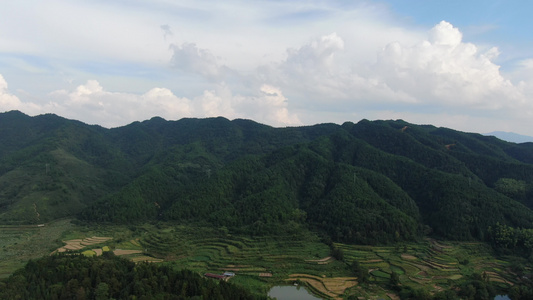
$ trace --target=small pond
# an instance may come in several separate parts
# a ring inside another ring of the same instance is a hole
[[[277,298],[279,300],[312,300],[321,299],[311,294],[306,288],[302,286],[297,286],[286,285],[282,286],[275,286],[269,291],[268,296]]]
[[[499,295],[495,296],[494,300],[510,300],[510,298],[506,295]]]

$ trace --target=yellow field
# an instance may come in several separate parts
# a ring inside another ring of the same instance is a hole
[[[114,252],[114,254],[118,256],[123,255],[139,254],[142,253],[142,250],[130,250],[116,249],[112,252]]]
[[[306,274],[290,274],[288,281],[293,281],[298,280],[302,282],[306,282],[308,284],[314,289],[325,295],[334,299],[343,299],[342,296],[345,290],[349,288],[353,287],[357,285],[357,277],[336,277],[332,278],[322,277]]]
[[[53,252],[51,253],[53,254],[57,252],[62,252],[80,250],[88,246],[89,246],[102,243],[112,239],[111,237],[97,237],[95,236],[93,237],[81,239],[75,239],[64,241],[63,241],[66,245],[57,249]]]

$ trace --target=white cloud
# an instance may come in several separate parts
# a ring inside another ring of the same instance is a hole
[[[523,82],[517,86],[501,74],[499,65],[493,62],[500,53],[495,47],[482,51],[475,45],[464,41],[461,31],[448,22],[442,21],[427,32],[426,38],[414,42],[410,39],[388,43],[378,52],[374,63],[360,63],[349,60],[349,54],[357,49],[347,48],[345,38],[333,33],[315,38],[299,47],[288,48],[286,58],[278,62],[260,66],[252,77],[234,70],[230,73],[221,71],[220,59],[214,57],[209,50],[200,49],[193,44],[186,44],[174,49],[173,65],[180,65],[182,70],[200,74],[218,83],[218,91],[208,90],[202,95],[203,111],[208,115],[222,114],[231,117],[245,117],[272,124],[297,124],[304,120],[317,120],[316,113],[341,118],[355,114],[364,118],[368,115],[379,115],[380,111],[386,112],[395,111],[425,120],[421,115],[432,116],[436,113],[447,115],[442,119],[449,119],[453,116],[472,116],[472,120],[486,120],[497,116],[503,120],[514,117],[523,121],[533,110],[527,102],[528,88],[533,85]],[[241,94],[231,95],[238,86],[230,82],[247,81],[246,87],[240,86]],[[298,116],[289,113],[286,98],[291,98],[292,111],[298,111]],[[261,109],[262,114],[254,111],[252,107],[259,107],[267,103],[270,110]],[[531,62],[523,61],[523,68],[527,69]],[[432,106],[430,113],[418,113]]]
[[[16,96],[9,93],[7,89],[7,83],[0,74],[0,107],[2,111],[19,110],[31,114],[54,113],[64,117],[78,120],[91,124],[97,124],[107,127],[116,127],[157,116],[172,120],[188,117],[210,117],[223,116],[231,119],[238,118],[249,118],[260,122],[279,126],[300,125],[301,123],[296,115],[289,113],[287,101],[280,89],[272,86],[264,85],[251,96],[245,96],[238,94],[233,94],[226,85],[220,84],[213,90],[205,90],[203,94],[192,99],[177,96],[167,88],[153,88],[143,94],[124,93],[107,91],[97,80],[89,80],[84,84],[78,86],[71,91],[65,90],[57,90],[48,95],[48,102],[41,104],[30,102],[21,102]]]
[[[17,96],[12,94],[8,89],[8,85],[2,74],[0,74],[0,112],[4,112],[14,110],[18,110],[23,111],[30,114],[39,113],[40,111],[38,105],[31,103],[23,103]]]
[[[322,72],[329,73],[334,66],[334,54],[344,49],[344,41],[335,33],[320,37],[303,46],[298,49],[288,49],[288,56],[283,67],[292,71],[296,71],[298,75],[309,72]]]
[[[451,24],[445,21],[442,21],[434,27],[429,31],[429,42],[435,45],[449,46],[453,48],[459,45],[462,41],[462,33],[456,28]]]
[[[526,122],[533,114],[533,105],[529,100],[533,94],[533,80],[523,81],[515,85],[500,72],[500,66],[493,62],[500,53],[495,47],[482,51],[474,44],[463,41],[461,31],[448,22],[442,21],[427,32],[426,38],[410,44],[402,41],[388,43],[377,54],[377,62],[362,64],[347,60],[347,53],[356,50],[347,47],[344,38],[334,33],[317,38],[298,48],[290,48],[286,60],[259,68],[256,84],[266,83],[280,87],[291,99],[292,107],[296,107],[301,120],[318,120],[317,114],[333,116],[335,112],[342,123],[349,114],[365,118],[372,115],[381,116],[380,111],[390,115],[400,115],[413,116],[413,122],[437,119],[436,113],[443,115],[442,120],[456,119],[461,120],[470,116],[470,120],[461,122],[475,128],[497,124],[502,125],[513,123]],[[533,78],[531,60],[524,60],[522,64],[522,78]],[[442,121],[447,125],[455,123]],[[491,118],[500,121],[490,122]]]
[[[261,88],[261,92],[264,94],[256,100],[260,102],[259,105],[260,110],[257,112],[261,114],[260,119],[264,120],[265,123],[270,124],[297,125],[301,125],[301,122],[297,116],[293,114],[289,113],[288,109],[286,104],[288,100],[282,93],[280,89],[275,87],[264,84]],[[271,107],[271,111],[267,110]]]
[[[8,89],[8,85],[3,76],[0,73],[0,107],[2,111],[8,111],[18,109],[20,108],[20,100],[15,96],[9,93]]]
[[[197,105],[197,111],[203,112],[203,116],[208,117],[212,117],[223,116],[229,118],[236,118],[238,115],[233,108],[234,104],[234,98],[232,95],[230,90],[225,86],[219,86],[216,91],[214,90],[206,91],[200,96],[194,99],[200,105]]]
[[[202,96],[195,98],[195,102],[198,102],[196,115],[208,117],[223,116],[231,119],[240,118],[252,119],[258,122],[278,126],[302,125],[297,115],[289,112],[288,105],[288,100],[282,93],[281,89],[268,85],[263,85],[252,95],[246,96],[238,94],[234,95],[226,84],[217,85],[217,90],[205,91]]]
[[[526,59],[521,61],[517,63],[517,68],[515,69],[509,74],[512,79],[517,82],[517,86],[522,90],[524,94],[529,95],[533,95],[533,59]]]
[[[425,105],[431,104],[446,108],[497,109],[511,106],[522,101],[523,96],[512,83],[501,75],[499,66],[491,61],[498,55],[497,49],[493,48],[484,53],[480,53],[474,44],[462,42],[462,35],[458,29],[443,20],[429,32],[429,39],[412,46],[406,46],[396,42],[386,46],[379,56],[375,75],[394,90],[404,92],[416,98],[418,103]]]
[[[287,59],[276,66],[261,67],[260,80],[274,83],[290,94],[292,99],[303,99],[312,103],[327,102],[338,105],[346,105],[352,108],[366,106],[404,103],[415,108],[430,105],[446,109],[466,109],[491,110],[515,107],[523,102],[524,94],[500,73],[500,66],[492,62],[500,54],[495,47],[481,53],[474,44],[462,42],[462,33],[449,23],[443,21],[430,30],[426,39],[411,45],[406,45],[400,42],[389,43],[378,53],[376,64],[351,64],[344,61],[344,52],[354,50],[344,48],[343,39],[334,33],[316,39],[298,49],[289,49]],[[332,108],[339,109],[337,105]]]
[[[186,98],[180,98],[176,96],[169,90],[165,88],[154,88],[141,95],[129,93],[108,92],[95,80],[89,80],[86,84],[78,86],[74,91],[58,90],[50,94],[51,102],[45,105],[46,109],[65,117],[77,119],[89,123],[94,123],[109,127],[121,126],[135,121],[148,119],[154,116],[159,116],[169,119],[177,119],[190,116],[192,109],[190,100]]]
[[[201,75],[211,80],[219,80],[223,77],[227,67],[218,65],[217,58],[208,50],[199,48],[193,43],[184,43],[181,46],[173,45],[169,46],[173,52],[171,60],[171,66],[179,70]]]

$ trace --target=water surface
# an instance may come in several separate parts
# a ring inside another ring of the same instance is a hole
[[[286,285],[282,286],[275,286],[269,291],[268,296],[277,298],[279,300],[312,300],[321,299],[311,294],[305,287],[301,286],[293,286]]]

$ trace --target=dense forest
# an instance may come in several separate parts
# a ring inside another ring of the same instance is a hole
[[[494,230],[504,225],[514,230],[533,229],[533,143],[516,144],[485,136],[426,125],[414,125],[401,120],[347,122],[341,125],[331,124],[284,128],[274,128],[248,120],[216,118],[169,121],[158,118],[110,129],[66,119],[51,114],[32,117],[13,111],[0,114],[0,222],[6,224],[37,224],[68,216],[75,216],[83,222],[131,223],[164,220],[187,223],[198,222],[226,228],[231,231],[256,235],[278,232],[296,232],[302,228],[320,232],[334,241],[369,244],[384,244],[413,239],[429,234],[442,238],[457,240],[494,240]]]
[[[105,252],[103,256],[93,257],[87,257],[82,255],[60,254],[29,261],[26,266],[18,271],[5,281],[0,281],[0,299],[7,299],[151,299],[233,299],[237,300],[254,299],[267,299],[266,296],[256,296],[245,290],[230,283],[205,278],[194,272],[186,270],[175,270],[168,266],[148,263],[135,264],[129,260],[114,256],[112,252]]]

